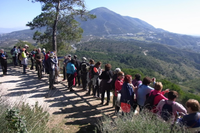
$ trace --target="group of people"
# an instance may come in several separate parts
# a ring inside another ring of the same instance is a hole
[[[91,58],[88,63],[86,57],[82,57],[82,61],[78,61],[77,55],[71,56],[70,54],[64,57],[63,66],[63,81],[65,81],[67,76],[68,86],[68,90],[73,91],[73,87],[77,85],[80,87],[82,84],[82,89],[88,92],[85,94],[90,95],[92,90],[92,95],[97,98],[101,100],[101,105],[110,105],[110,92],[113,91],[113,107],[115,108],[115,112],[118,113],[121,107],[123,113],[135,112],[136,109],[139,108],[139,112],[146,110],[158,115],[162,120],[167,121],[173,119],[174,121],[178,121],[184,125],[191,128],[200,128],[200,106],[198,101],[194,99],[189,99],[186,103],[186,108],[181,104],[176,101],[178,94],[176,91],[170,91],[169,89],[162,91],[163,87],[162,82],[156,82],[155,78],[144,77],[141,81],[141,75],[137,74],[133,77],[130,75],[124,75],[120,68],[116,68],[113,73],[110,64],[106,64],[102,70],[101,68],[102,62],[96,62]],[[34,50],[29,54],[27,50],[29,45],[25,45],[21,50],[17,50],[15,46],[11,53],[13,57],[13,63],[16,67],[18,58],[18,63],[23,65],[23,73],[26,74],[26,70],[28,62],[27,59],[28,55],[31,59],[31,71],[33,68],[35,63],[35,68],[38,72],[38,78],[41,79],[42,77],[42,71],[45,71],[45,73],[49,74],[49,89],[55,89],[54,84],[58,75],[59,68],[58,63],[58,59],[56,55],[56,51],[46,53],[44,48],[41,52],[40,48]],[[7,62],[6,64],[7,55],[5,51],[1,48],[0,55],[0,60],[3,72],[3,76],[7,74]],[[107,96],[107,100],[105,104],[104,104],[105,94],[106,92]],[[182,118],[179,119],[177,118],[182,115]],[[151,82],[153,84],[150,86]],[[167,97],[164,95],[167,94]]]
[[[197,129],[195,128],[200,128],[200,116],[199,109],[200,111],[200,106],[198,101],[194,99],[189,99],[186,103],[186,108],[181,104],[175,101],[178,97],[178,93],[175,91],[167,89],[162,92],[163,86],[161,82],[156,82],[155,78],[144,77],[141,81],[141,74],[136,74],[132,80],[132,75],[124,75],[120,68],[116,68],[114,72],[110,70],[112,65],[108,64],[105,65],[104,69],[101,69],[101,62],[96,63],[91,58],[88,63],[85,57],[82,58],[82,62],[78,61],[76,54],[72,60],[71,55],[66,56],[64,63],[66,68],[67,69],[63,69],[67,75],[68,83],[68,87],[73,91],[72,87],[77,84],[74,82],[78,81],[78,85],[80,86],[80,79],[74,80],[81,77],[83,90],[87,91],[86,95],[90,95],[91,91],[93,96],[101,99],[101,105],[109,105],[110,99],[110,93],[113,89],[114,98],[113,96],[113,107],[115,107],[115,112],[118,113],[121,107],[123,113],[135,112],[137,106],[140,112],[144,110],[148,111],[157,115],[164,121],[168,121],[173,120],[174,122],[178,122],[182,125],[186,125],[187,127]],[[107,93],[107,102],[104,104],[105,92]],[[151,82],[153,84],[150,86]]]

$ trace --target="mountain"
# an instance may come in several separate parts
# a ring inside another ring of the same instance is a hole
[[[162,29],[158,29],[154,27],[146,22],[137,18],[134,18],[126,16],[122,16],[104,7],[100,7],[93,10],[89,13],[96,15],[96,19],[92,20],[84,21],[86,22],[79,21],[84,31],[84,35],[89,35],[98,36],[102,38],[120,39],[137,40],[147,42],[151,42],[164,44],[184,49],[191,50],[198,52],[200,52],[200,37],[195,37],[187,35],[183,35],[169,32]]]
[[[139,19],[135,18],[128,17],[126,16],[122,16],[104,7],[100,7],[102,8],[97,8],[89,12],[92,14],[96,15],[96,19],[83,22],[79,21],[81,24],[81,29],[82,27],[84,31],[84,35],[93,35],[98,36],[107,35],[118,34],[137,33],[142,31],[143,32],[154,31],[156,30],[154,27],[147,23]]]
[[[91,20],[90,18],[88,21],[82,21],[78,19],[76,20],[80,22],[80,27],[84,29],[83,37],[82,41],[86,41],[91,40],[97,38],[107,39],[126,40],[136,40],[151,43],[157,43],[164,44],[172,46],[179,48],[193,51],[198,52],[200,52],[200,37],[196,37],[187,35],[183,35],[169,32],[162,29],[158,29],[154,27],[146,22],[137,18],[133,18],[128,16],[123,16],[112,11],[104,7],[100,7],[90,11],[90,13],[96,15],[96,18]],[[24,30],[20,31],[16,31],[11,33],[4,34],[0,34],[0,46],[13,46],[19,39],[25,41],[31,41],[29,42],[34,43],[36,42],[32,40],[32,38],[34,31],[28,30]]]

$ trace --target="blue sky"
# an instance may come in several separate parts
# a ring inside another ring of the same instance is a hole
[[[87,9],[91,10],[98,7],[105,7],[121,15],[125,16],[129,16],[141,19],[152,25],[157,28],[161,28],[168,31],[178,33],[185,34],[200,35],[200,0],[85,0]],[[40,14],[41,10],[41,3],[33,3],[27,0],[0,0],[0,28],[14,28],[23,29],[28,27],[25,26],[27,22],[32,20],[35,17]]]

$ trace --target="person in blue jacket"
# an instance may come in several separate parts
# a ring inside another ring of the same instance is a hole
[[[74,74],[76,71],[76,69],[74,63],[75,65],[75,60],[73,59],[67,64],[66,69],[67,73],[66,71],[67,75],[68,87],[69,90],[70,88],[70,91],[75,91],[72,89],[73,85]]]

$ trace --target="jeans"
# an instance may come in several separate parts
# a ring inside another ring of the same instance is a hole
[[[12,57],[13,59],[13,65],[16,66],[17,66],[17,57],[16,56]]]
[[[23,64],[23,73],[26,73],[27,64]]]

